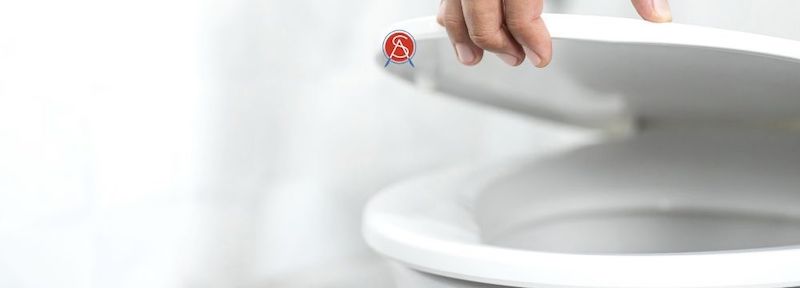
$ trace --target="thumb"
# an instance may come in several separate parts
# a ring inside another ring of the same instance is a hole
[[[672,19],[672,17],[669,4],[667,0],[632,0],[632,3],[635,8],[640,16],[644,19],[648,21],[655,22],[670,22]]]

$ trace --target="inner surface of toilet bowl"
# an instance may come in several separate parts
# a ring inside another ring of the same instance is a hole
[[[794,133],[712,128],[649,130],[630,139],[592,146],[531,164],[495,181],[477,197],[475,215],[483,243],[510,248],[548,252],[592,254],[634,254],[700,252],[765,248],[800,245],[800,135]]]

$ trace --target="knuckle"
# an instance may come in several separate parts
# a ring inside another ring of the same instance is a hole
[[[439,25],[443,26],[445,25],[444,20],[445,12],[445,4],[444,0],[442,0],[442,3],[441,3],[436,15],[436,20]]]
[[[474,29],[474,31],[470,31],[470,37],[475,44],[480,47],[486,49],[497,49],[502,48],[504,42],[503,39],[503,32],[499,29]]]
[[[511,31],[522,31],[530,27],[532,21],[531,21],[527,19],[515,17],[516,18],[512,18],[506,19],[505,23],[507,28]]]
[[[452,15],[444,15],[441,20],[443,25],[448,29],[460,29],[465,26],[465,22],[463,18]]]

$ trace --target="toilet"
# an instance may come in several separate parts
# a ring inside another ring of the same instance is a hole
[[[415,66],[388,65],[385,71],[423,90],[454,96],[547,120],[603,131],[604,141],[544,157],[468,164],[428,173],[395,184],[377,193],[368,203],[363,214],[363,235],[369,246],[391,263],[397,287],[800,287],[800,41],[690,25],[648,23],[640,20],[593,16],[548,14],[543,16],[554,40],[554,58],[547,70],[530,67],[511,68],[487,53],[479,66],[467,67],[458,64],[445,33],[432,16],[400,22],[386,31],[405,30],[416,38]],[[380,53],[378,61],[382,67],[387,59]]]

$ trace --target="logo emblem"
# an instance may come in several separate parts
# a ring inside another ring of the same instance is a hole
[[[402,30],[396,30],[389,33],[384,40],[383,47],[384,54],[387,59],[384,67],[388,67],[389,63],[402,64],[408,62],[413,68],[414,66],[412,59],[416,51],[415,50],[416,42],[411,34]]]

